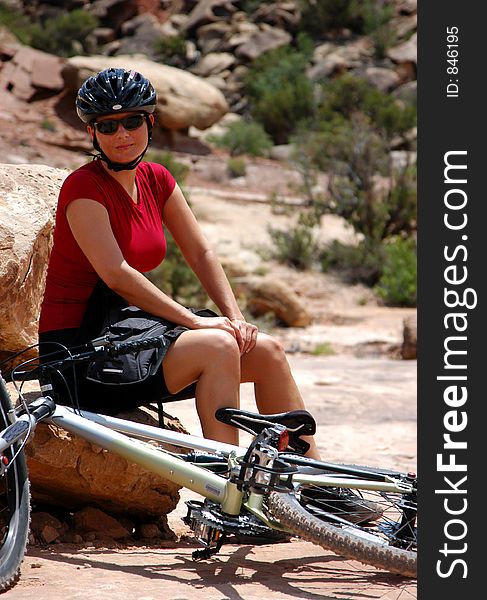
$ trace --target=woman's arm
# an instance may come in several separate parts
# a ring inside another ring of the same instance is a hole
[[[181,251],[188,264],[196,275],[210,297],[224,315],[230,319],[234,325],[241,352],[248,352],[254,347],[257,335],[257,328],[253,325],[246,322],[239,308],[233,292],[219,260],[204,235],[193,213],[187,203],[178,185],[164,205],[163,220]]]
[[[148,312],[192,329],[216,327],[227,331],[236,337],[235,328],[226,317],[210,319],[197,316],[173,300],[154,285],[143,275],[128,265],[114,236],[106,209],[96,201],[89,199],[78,199],[71,202],[66,209],[67,220],[77,243],[100,277],[108,286],[129,302]]]

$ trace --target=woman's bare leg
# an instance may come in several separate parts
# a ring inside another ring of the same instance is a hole
[[[216,420],[214,416],[216,409],[223,407],[239,407],[240,367],[240,353],[235,339],[223,330],[198,329],[185,331],[171,346],[163,362],[164,377],[169,391],[175,393],[196,381],[196,406],[204,437],[232,444],[238,444],[238,430]]]
[[[292,410],[305,409],[303,400],[293,377],[283,348],[277,340],[265,334],[259,333],[256,345],[252,351],[242,357],[241,364],[241,382],[254,382],[255,395],[257,407],[260,413],[265,414],[281,413]],[[306,456],[319,459],[320,457],[313,436],[302,436],[311,446]]]

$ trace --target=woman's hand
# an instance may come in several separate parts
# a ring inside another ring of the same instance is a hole
[[[241,355],[250,352],[255,346],[257,338],[258,330],[257,326],[247,322],[243,319],[239,318],[230,319],[235,332],[236,338],[240,351]]]
[[[237,335],[234,327],[231,321],[226,317],[196,317],[193,322],[191,329],[219,329],[223,330],[227,332],[237,339]]]
[[[258,329],[254,324],[248,323],[243,319],[238,318],[230,319],[226,317],[197,317],[194,322],[192,328],[195,329],[220,329],[230,334],[236,339],[241,355],[249,352],[255,347],[258,331]]]

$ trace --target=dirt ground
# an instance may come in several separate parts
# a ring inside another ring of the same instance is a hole
[[[305,329],[288,328],[275,331],[288,352],[290,364],[307,406],[318,422],[317,443],[325,459],[409,470],[416,470],[416,362],[398,360],[404,318],[415,313],[414,309],[393,309],[380,306],[367,287],[345,285],[332,274],[300,273],[276,264],[265,264],[257,248],[268,243],[267,227],[287,224],[293,215],[276,214],[267,199],[274,192],[284,193],[292,206],[296,174],[271,161],[261,160],[252,164],[245,179],[222,180],[221,157],[180,157],[193,166],[187,183],[192,205],[205,233],[223,259],[236,258],[251,270],[264,267],[290,285],[299,294],[314,315],[314,323]],[[266,598],[324,600],[409,600],[416,597],[416,583],[343,559],[303,541],[261,546],[225,546],[211,561],[193,562],[190,555],[196,547],[181,519],[189,493],[183,490],[178,508],[169,516],[169,523],[179,540],[159,547],[133,547],[119,550],[61,545],[28,548],[19,584],[5,596],[13,600],[121,599],[148,600],[165,597],[175,600],[211,599],[249,600]],[[84,155],[44,142],[47,134],[39,125],[45,117],[54,118],[47,102],[41,110],[29,107],[19,116],[18,106],[9,106],[5,97],[0,98],[0,151],[6,163],[40,163],[72,169],[85,161]],[[201,432],[191,400],[166,406],[166,411],[179,417],[190,432]],[[353,238],[352,232],[337,218],[325,217],[320,234],[322,240]],[[251,386],[242,386],[242,407],[254,408]],[[312,355],[308,351],[319,344],[329,347],[330,355]]]

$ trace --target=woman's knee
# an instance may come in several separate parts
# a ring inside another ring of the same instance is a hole
[[[208,357],[219,360],[239,361],[240,357],[240,351],[235,337],[225,331],[215,329],[213,330],[205,330],[205,341],[204,343],[205,351],[208,352]]]
[[[260,360],[270,366],[274,364],[278,365],[287,364],[287,360],[284,349],[281,343],[275,338],[266,334],[259,333],[255,349],[256,354],[258,354]]]

